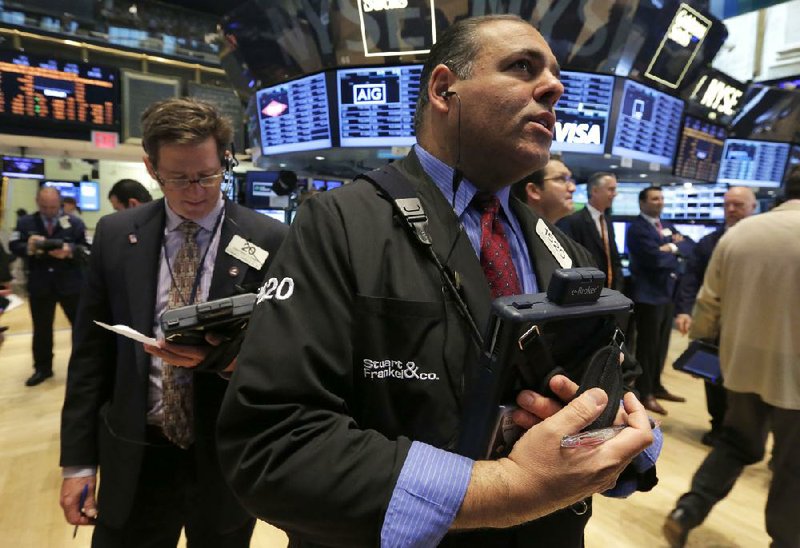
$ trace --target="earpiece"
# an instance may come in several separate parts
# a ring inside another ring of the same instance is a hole
[[[446,99],[454,95],[459,95],[454,91],[453,91],[448,90],[444,91],[439,94],[441,97]]]

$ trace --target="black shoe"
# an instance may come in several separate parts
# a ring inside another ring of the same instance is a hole
[[[703,434],[701,438],[701,443],[706,446],[713,447],[718,439],[719,435],[717,431],[713,429]]]
[[[689,532],[694,526],[690,525],[688,517],[684,509],[679,507],[673,510],[668,516],[662,528],[662,533],[667,540],[670,548],[683,548],[687,540]]]
[[[45,372],[36,370],[33,375],[26,380],[25,385],[29,387],[35,386],[42,383],[47,379],[53,376],[53,372],[49,371]]]

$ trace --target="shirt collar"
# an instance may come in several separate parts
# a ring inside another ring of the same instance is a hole
[[[200,219],[192,220],[202,228],[210,232],[214,229],[218,217],[224,206],[224,200],[220,192],[219,198],[215,206],[207,215]],[[180,216],[171,209],[165,196],[166,224],[166,228],[169,233],[176,230],[180,224],[187,220]]]
[[[642,217],[643,217],[654,226],[658,223],[660,223],[660,219],[655,217],[652,217],[643,213],[641,213]]]
[[[591,216],[592,220],[597,221],[599,218],[603,213],[599,210],[597,209],[589,203],[587,203],[586,206]]]
[[[454,204],[452,186],[453,168],[449,166],[428,152],[418,143],[414,145],[416,154],[424,171],[430,177],[446,199],[449,204]],[[454,211],[460,219],[474,197],[480,191],[468,179],[463,178],[457,190]],[[506,186],[494,193],[498,200],[507,219],[512,219],[509,203],[510,187]]]

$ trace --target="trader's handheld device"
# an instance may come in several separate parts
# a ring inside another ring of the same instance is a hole
[[[246,326],[256,301],[256,295],[252,293],[238,295],[167,310],[161,315],[160,322],[164,337],[168,342],[197,345],[205,343],[205,334],[210,332],[231,338],[243,330]]]

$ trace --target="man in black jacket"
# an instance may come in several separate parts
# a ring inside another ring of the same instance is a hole
[[[606,274],[606,286],[622,292],[624,281],[620,257],[616,245],[614,228],[610,218],[612,203],[617,194],[617,180],[615,174],[604,172],[598,172],[591,175],[587,182],[588,205],[581,210],[561,219],[557,224],[566,234],[582,245],[594,256],[597,267]]]
[[[176,546],[183,527],[190,546],[248,547],[254,522],[225,484],[217,461],[214,428],[227,381],[216,373],[228,363],[200,364],[212,347],[208,345],[191,346],[164,342],[159,320],[165,309],[217,299],[256,289],[264,278],[265,264],[277,250],[286,231],[285,225],[225,200],[220,190],[226,148],[233,134],[231,123],[209,104],[189,99],[175,99],[152,104],[142,115],[144,161],[151,176],[160,184],[165,198],[101,218],[97,226],[86,284],[79,308],[62,417],[60,462],[64,476],[60,501],[68,523],[79,525],[95,524],[93,547],[144,546]],[[103,329],[96,322],[127,325],[147,336],[160,338],[157,346],[145,345]],[[95,503],[96,478],[99,467],[102,479]],[[81,493],[87,494],[81,507]]]
[[[551,384],[568,406],[526,390],[519,394],[517,420],[530,429],[515,445],[508,459],[476,462],[453,453],[458,436],[465,376],[478,360],[478,334],[486,327],[492,296],[544,291],[555,268],[593,264],[588,253],[509,194],[509,185],[547,163],[555,120],[552,108],[562,92],[556,61],[542,37],[530,24],[512,15],[461,20],[444,33],[432,50],[423,71],[416,123],[417,144],[407,157],[393,166],[412,188],[428,218],[426,233],[442,269],[417,245],[376,187],[362,180],[308,200],[299,211],[287,240],[270,268],[221,411],[218,433],[221,463],[241,502],[256,516],[288,531],[291,546],[505,546],[580,546],[588,513],[585,498],[614,484],[619,473],[654,439],[643,408],[631,393],[624,398],[630,427],[592,453],[560,449],[562,435],[584,429],[608,402],[605,392],[595,388],[574,399],[576,385],[562,376]],[[574,504],[578,505],[544,521],[530,521]],[[448,288],[443,277],[450,277],[455,291]],[[457,305],[456,290],[466,309]]]
[[[687,263],[686,271],[680,279],[677,290],[675,305],[675,327],[684,335],[688,334],[692,321],[691,313],[699,290],[702,285],[706,270],[712,254],[717,244],[726,231],[737,223],[755,212],[757,201],[752,189],[745,187],[730,187],[724,197],[724,225],[701,239],[694,247]],[[721,430],[726,407],[725,390],[723,386],[705,382],[707,408],[711,418],[711,430],[703,435],[701,441],[706,445],[713,445]]]
[[[56,188],[40,187],[36,197],[38,212],[20,217],[10,242],[10,251],[25,261],[28,279],[29,302],[33,326],[33,360],[34,374],[25,382],[26,386],[35,386],[53,376],[52,366],[53,354],[53,326],[56,304],[60,305],[70,323],[74,323],[83,277],[81,254],[86,245],[85,225],[79,217],[61,213],[61,196]]]

